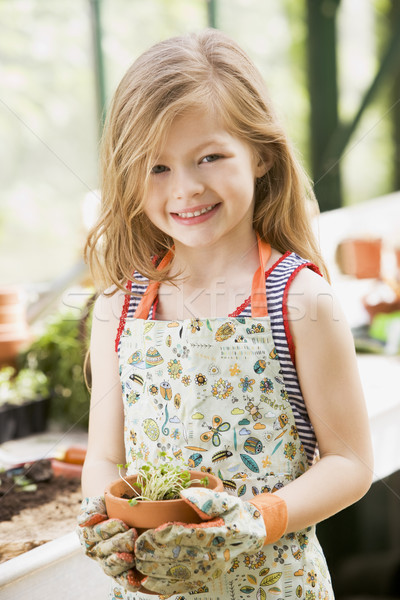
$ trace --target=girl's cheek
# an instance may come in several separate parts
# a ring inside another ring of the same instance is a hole
[[[156,201],[160,195],[163,190],[164,194],[166,190],[166,179],[160,176],[156,176],[155,181],[150,181],[148,188],[147,197],[150,201],[155,199]]]

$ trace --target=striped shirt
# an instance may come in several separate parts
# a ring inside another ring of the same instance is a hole
[[[302,442],[310,464],[314,461],[317,449],[316,437],[308,415],[300,387],[295,365],[293,341],[290,332],[287,314],[287,297],[290,285],[294,278],[300,270],[307,267],[320,274],[318,268],[313,264],[303,259],[293,252],[287,252],[265,273],[266,279],[266,294],[272,333],[276,350],[280,363],[284,381],[300,438]],[[115,343],[115,350],[120,356],[121,336],[126,320],[132,318],[140,301],[140,296],[126,296]],[[128,282],[127,289],[132,292],[142,295],[148,283],[148,279],[136,272],[135,279],[144,283]],[[250,295],[234,312],[228,315],[232,317],[251,317]],[[151,308],[151,319],[154,319],[156,303]]]

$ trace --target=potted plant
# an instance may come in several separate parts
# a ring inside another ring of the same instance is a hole
[[[0,443],[43,431],[46,427],[49,402],[49,389],[48,380],[45,374],[37,370],[23,369],[18,372],[11,365],[0,368]]]
[[[121,477],[106,488],[104,496],[108,514],[110,518],[119,518],[130,526],[142,531],[149,528],[154,528],[166,522],[200,523],[201,520],[198,515],[180,496],[180,491],[191,486],[195,487],[204,486],[215,491],[223,491],[222,481],[216,476],[197,471],[182,468],[172,464],[172,458],[161,452],[159,456],[167,461],[156,464],[146,464],[139,468],[136,474],[129,476],[123,476],[121,472],[123,465],[118,465]]]

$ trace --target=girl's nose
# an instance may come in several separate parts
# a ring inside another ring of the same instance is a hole
[[[172,173],[171,184],[171,192],[173,197],[177,199],[181,199],[185,200],[202,194],[204,190],[204,185],[199,175],[195,173],[190,169],[177,169]]]

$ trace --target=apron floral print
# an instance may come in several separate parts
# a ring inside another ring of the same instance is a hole
[[[221,478],[226,491],[245,500],[263,492],[274,492],[304,473],[308,466],[307,458],[299,437],[274,344],[266,305],[265,286],[262,279],[270,251],[269,246],[259,240],[260,266],[253,279],[252,298],[252,317],[206,318],[171,321],[145,320],[156,294],[157,284],[150,285],[132,320],[122,330],[119,362],[125,415],[125,436],[126,458],[132,472],[145,461],[158,462],[160,450],[164,450],[180,464],[214,474]],[[325,559],[315,533],[315,526],[285,535],[273,545],[265,546],[255,554],[242,554],[233,563],[227,575],[193,593],[170,597],[175,599],[266,600],[271,598],[317,600],[332,600],[334,596]],[[144,600],[152,596],[140,592],[133,594],[114,584],[110,598],[124,598],[128,600]],[[168,255],[160,268],[170,259]]]

